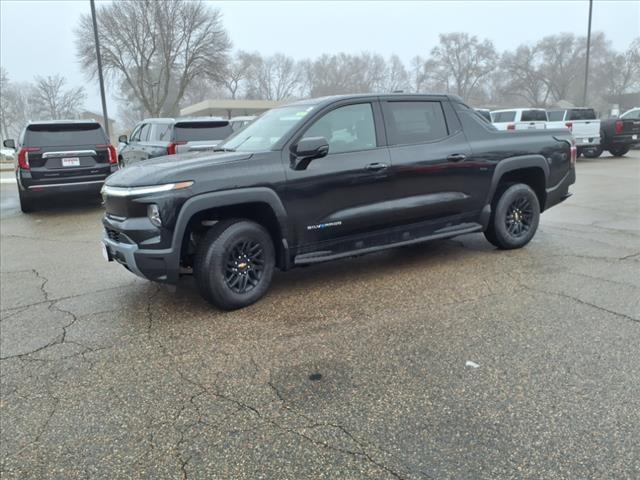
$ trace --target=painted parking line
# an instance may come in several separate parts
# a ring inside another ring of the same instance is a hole
[[[4,183],[8,184],[12,183],[10,184],[16,183],[16,181],[15,177],[10,177],[12,178],[0,178],[0,183],[4,184]]]

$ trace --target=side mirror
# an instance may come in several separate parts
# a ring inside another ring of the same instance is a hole
[[[119,143],[123,143],[127,144],[128,142],[128,140],[127,135],[120,135],[118,138]]]
[[[323,137],[308,137],[300,140],[297,144],[292,147],[292,168],[295,170],[304,170],[312,160],[326,156],[329,151],[329,145],[327,140]]]
[[[5,139],[3,142],[4,147],[14,149],[14,151],[16,147],[14,139]]]

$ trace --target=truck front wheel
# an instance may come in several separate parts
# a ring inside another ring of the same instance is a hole
[[[275,266],[275,251],[271,237],[264,227],[252,221],[237,219],[220,221],[210,229],[199,244],[194,261],[194,273],[201,295],[212,304],[224,310],[233,310],[247,306],[259,300],[269,288]]]
[[[489,242],[501,249],[514,249],[524,247],[533,237],[538,227],[540,214],[540,205],[536,194],[528,185],[519,183],[504,186],[499,190],[492,204],[492,212],[488,227],[485,232],[485,236]]]

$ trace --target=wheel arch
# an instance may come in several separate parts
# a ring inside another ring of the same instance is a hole
[[[173,243],[176,254],[177,268],[179,268],[179,263],[186,254],[191,233],[198,229],[208,227],[201,225],[203,221],[215,221],[228,218],[243,218],[254,221],[266,228],[273,240],[276,253],[276,265],[282,269],[288,269],[290,264],[288,247],[287,216],[284,207],[277,194],[271,189],[264,187],[258,187],[226,191],[214,192],[200,195],[191,198],[183,205],[177,220],[173,238]]]
[[[549,165],[543,156],[539,155],[529,155],[525,156],[514,157],[503,160],[498,163],[494,171],[486,203],[487,205],[491,204],[500,185],[506,182],[522,183],[526,184],[532,188],[536,195],[540,204],[540,210],[543,211],[546,201],[546,188],[548,183],[549,173]]]

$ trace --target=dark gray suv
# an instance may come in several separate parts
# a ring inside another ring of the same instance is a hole
[[[26,213],[33,211],[38,205],[42,198],[53,194],[72,193],[89,193],[98,195],[106,178],[118,169],[116,150],[110,143],[101,125],[93,120],[58,120],[52,121],[30,122],[21,133],[17,143],[12,139],[8,139],[3,142],[5,147],[16,149],[16,174],[21,210]]]
[[[156,118],[146,119],[136,125],[129,139],[124,135],[120,136],[119,141],[122,145],[118,156],[120,165],[124,166],[151,158],[172,154],[213,150],[221,142],[232,134],[233,130],[228,120],[212,117],[181,119],[167,118]]]

